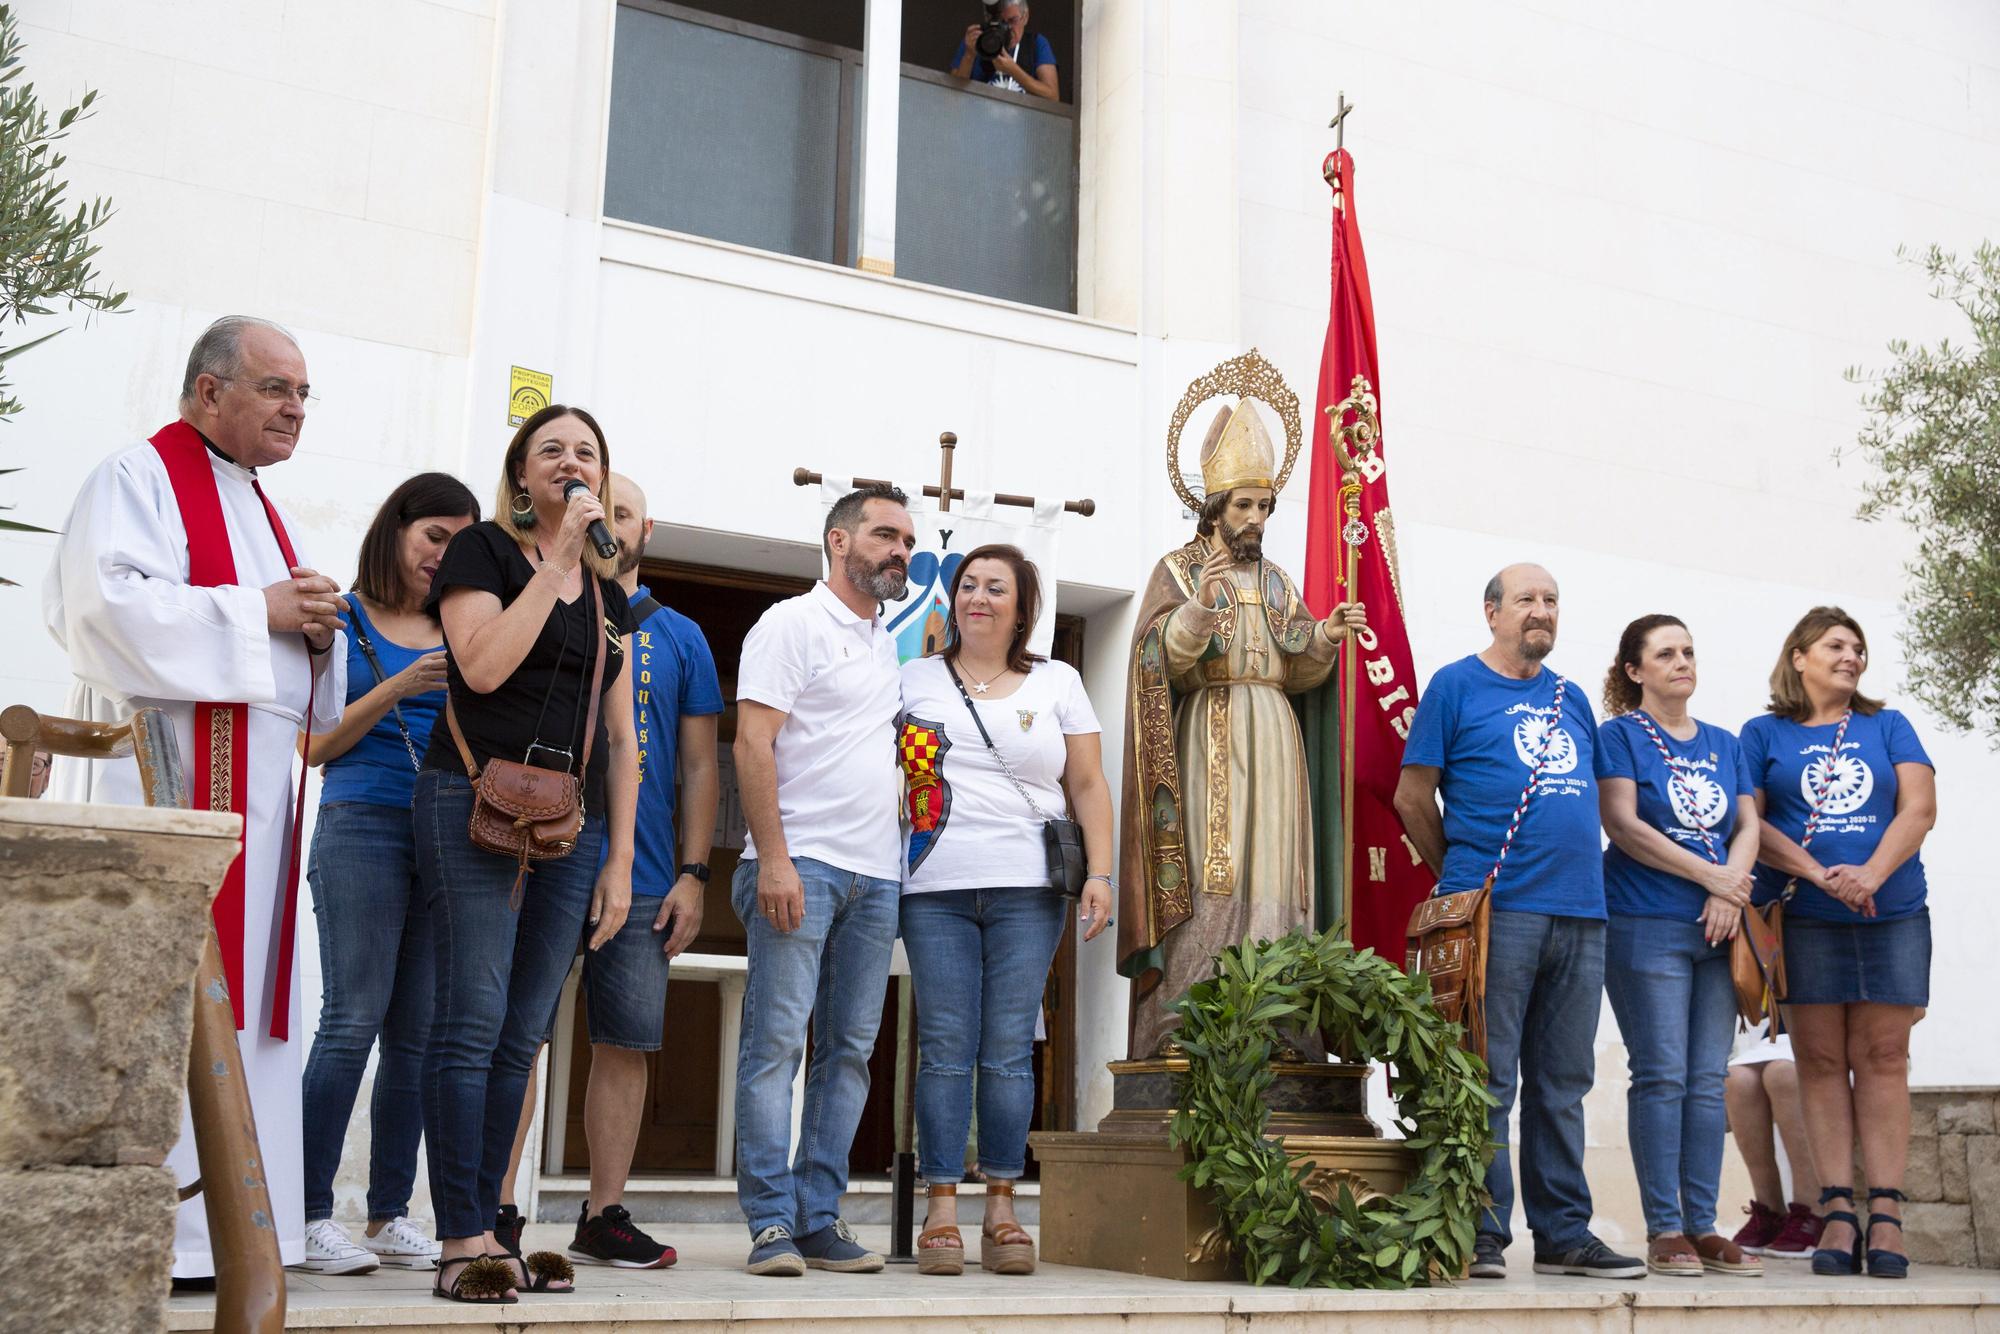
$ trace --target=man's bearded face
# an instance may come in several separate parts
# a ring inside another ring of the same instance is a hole
[[[1232,526],[1226,515],[1219,520],[1219,532],[1233,559],[1239,563],[1251,563],[1262,559],[1261,537],[1263,525],[1261,520],[1248,522],[1241,528]]]

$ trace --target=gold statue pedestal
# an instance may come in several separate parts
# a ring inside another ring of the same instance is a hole
[[[1113,1062],[1113,1108],[1093,1132],[1038,1132],[1029,1139],[1040,1166],[1041,1255],[1047,1262],[1175,1279],[1218,1280],[1241,1278],[1240,1265],[1225,1237],[1212,1193],[1178,1179],[1188,1155],[1168,1137],[1177,1081],[1189,1068],[1185,1058]],[[1271,1110],[1267,1131],[1279,1137],[1286,1151],[1311,1163],[1306,1187],[1324,1209],[1345,1184],[1359,1200],[1399,1193],[1415,1167],[1415,1157],[1394,1140],[1384,1139],[1365,1111],[1367,1065],[1277,1062],[1264,1101]]]

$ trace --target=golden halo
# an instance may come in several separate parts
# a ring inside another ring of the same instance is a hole
[[[1286,433],[1286,455],[1274,485],[1274,494],[1283,490],[1302,447],[1302,429],[1298,398],[1285,382],[1280,372],[1253,347],[1248,353],[1221,363],[1189,384],[1170,421],[1167,445],[1167,463],[1173,488],[1189,510],[1199,513],[1203,502],[1191,492],[1180,468],[1178,451],[1182,432],[1193,410],[1207,400],[1225,394],[1262,400],[1280,416]]]

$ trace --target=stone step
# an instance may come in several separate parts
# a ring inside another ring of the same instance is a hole
[[[1306,1329],[1366,1329],[1369,1334],[1433,1334],[1440,1329],[1477,1328],[1484,1334],[1778,1334],[1812,1329],[1864,1330],[1871,1334],[1978,1334],[2000,1328],[2000,1272],[1918,1266],[1907,1282],[1814,1278],[1802,1262],[1772,1262],[1763,1279],[1721,1278],[1609,1282],[1534,1276],[1525,1242],[1509,1253],[1510,1279],[1399,1293],[1302,1291],[1232,1282],[1188,1283],[1048,1265],[1029,1278],[1003,1278],[979,1272],[975,1232],[966,1274],[953,1278],[919,1276],[910,1265],[893,1265],[879,1275],[808,1274],[792,1281],[748,1276],[740,1270],[747,1244],[740,1224],[677,1230],[680,1263],[666,1271],[621,1271],[580,1264],[576,1295],[527,1297],[503,1309],[447,1304],[428,1295],[432,1275],[396,1270],[351,1279],[290,1274],[287,1330],[372,1329],[408,1334],[461,1334],[472,1329],[560,1327],[562,1334],[675,1334],[746,1327],[775,1331],[833,1320],[866,1321],[865,1334],[952,1334],[970,1328],[1002,1334],[1058,1329],[1083,1334],[1283,1334]],[[168,1329],[189,1332],[213,1329],[213,1297],[183,1296],[169,1302]],[[541,1224],[528,1230],[528,1249],[564,1246],[569,1229]],[[864,1226],[861,1241],[885,1247],[886,1228]]]

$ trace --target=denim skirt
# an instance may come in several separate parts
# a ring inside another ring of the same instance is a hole
[[[1928,908],[1911,916],[1880,922],[1859,919],[1849,923],[1787,916],[1783,925],[1788,1004],[1827,1004],[1872,1003],[1911,1006],[1928,1006],[1932,940]]]

